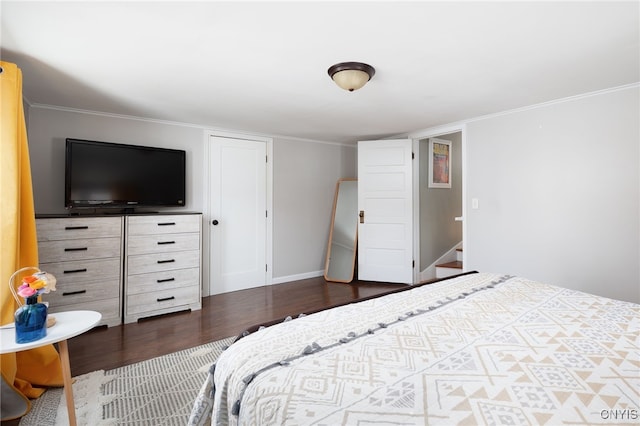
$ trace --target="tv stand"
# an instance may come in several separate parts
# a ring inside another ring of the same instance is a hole
[[[37,220],[38,219],[69,218],[109,217],[120,216],[125,217],[130,216],[153,215],[186,215],[199,214],[198,212],[188,211],[159,211],[137,210],[133,209],[126,212],[121,209],[106,209],[102,210],[92,209],[78,209],[76,210],[69,210],[65,213],[39,213],[35,215]]]
[[[114,326],[122,323],[122,287],[123,239],[124,217],[106,217],[69,216],[54,218],[37,218],[36,222],[40,268],[54,275],[57,280],[57,291],[44,295],[43,299],[49,303],[49,312],[54,313],[75,310],[92,310],[102,313],[100,325]]]
[[[41,268],[57,277],[58,291],[45,295],[52,313],[81,309],[95,310],[102,314],[101,324],[111,326],[133,322],[143,318],[186,310],[196,310],[201,308],[201,280],[202,214],[192,212],[145,212],[141,211],[126,215],[114,210],[108,214],[104,212],[69,212],[65,214],[37,215],[36,222]]]
[[[142,318],[190,309],[196,310],[201,308],[201,214],[175,215],[169,213],[160,215],[137,214],[126,218],[124,243],[125,251],[124,266],[124,323],[130,323]]]
[[[161,212],[157,211],[141,211],[137,210],[134,208],[125,208],[117,212],[109,212],[106,214],[113,214],[126,215],[124,216],[131,215],[137,215],[158,214]]]

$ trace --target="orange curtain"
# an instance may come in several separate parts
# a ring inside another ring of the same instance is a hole
[[[12,273],[25,266],[38,266],[38,255],[31,174],[22,96],[22,71],[14,64],[0,61],[1,72],[0,77],[0,211],[0,301],[1,325],[13,322],[13,314],[18,307],[9,289],[9,279]],[[44,392],[43,386],[63,386],[61,366],[59,356],[52,344],[40,348],[0,356],[0,366],[2,377],[2,420],[7,420],[25,415],[31,407],[27,398],[36,398]]]

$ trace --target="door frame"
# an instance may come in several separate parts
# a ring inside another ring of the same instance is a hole
[[[467,204],[467,187],[466,183],[467,169],[467,155],[466,123],[454,123],[454,124],[436,127],[409,134],[407,138],[412,139],[412,146],[415,164],[419,165],[419,141],[424,139],[436,137],[459,132],[461,133],[462,179],[462,225],[463,229],[462,234],[464,249],[462,253],[463,263],[463,271],[469,271],[468,252]],[[419,283],[421,270],[420,259],[420,172],[419,167],[413,167],[413,207],[414,257],[417,266],[413,270],[413,283]]]
[[[211,151],[209,141],[210,137],[238,139],[265,143],[267,156],[266,165],[266,206],[267,210],[266,225],[266,237],[265,258],[267,266],[265,283],[268,287],[273,281],[273,207],[273,138],[249,134],[215,130],[204,130],[203,135],[203,179],[202,208],[203,212],[202,265],[202,297],[209,296],[211,291],[210,255],[211,257],[210,224],[212,219],[211,206],[211,170],[210,159]]]

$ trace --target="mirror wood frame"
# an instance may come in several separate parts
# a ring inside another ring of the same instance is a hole
[[[342,259],[350,265],[350,270],[343,276],[330,276],[330,266],[332,258],[332,245],[334,238],[334,233],[336,226],[336,212],[339,207],[340,197],[340,189],[342,184],[346,182],[357,182],[357,178],[342,178],[337,181],[334,199],[331,223],[326,256],[324,275],[325,280],[331,282],[350,283],[354,278],[355,267],[356,263],[357,247],[358,214],[357,207],[357,185],[356,188],[356,196],[353,211],[353,222],[354,228],[352,252],[349,258]]]

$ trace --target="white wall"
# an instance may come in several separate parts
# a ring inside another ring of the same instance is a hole
[[[274,223],[273,228],[274,238],[273,253],[286,253],[286,258],[282,257],[274,261],[274,277],[284,277],[285,281],[313,275],[318,276],[323,274],[336,183],[339,178],[356,177],[356,147],[333,144],[303,143],[294,140],[274,139]],[[274,280],[280,283],[284,279]]]
[[[112,116],[46,108],[32,107],[30,111],[28,134],[34,192],[35,214],[65,213],[64,200],[65,138],[75,138],[120,143],[153,146],[186,150],[187,190],[185,207],[167,210],[202,211],[203,173],[203,132],[201,128]]]
[[[335,186],[338,178],[355,176],[355,147],[274,137],[273,142],[273,269],[272,275],[275,283],[322,274]],[[30,108],[28,132],[36,214],[66,213],[64,206],[64,162],[65,138],[69,137],[110,142],[138,144],[187,150],[187,203],[184,209],[163,209],[167,211],[204,211],[205,159],[205,136],[210,129],[189,125],[36,106]]]
[[[640,302],[640,123],[640,89],[636,86],[540,106],[529,109],[474,121],[467,123],[466,213],[467,229],[465,253],[468,269],[509,273],[617,299]],[[471,209],[472,198],[478,199],[479,209]]]

